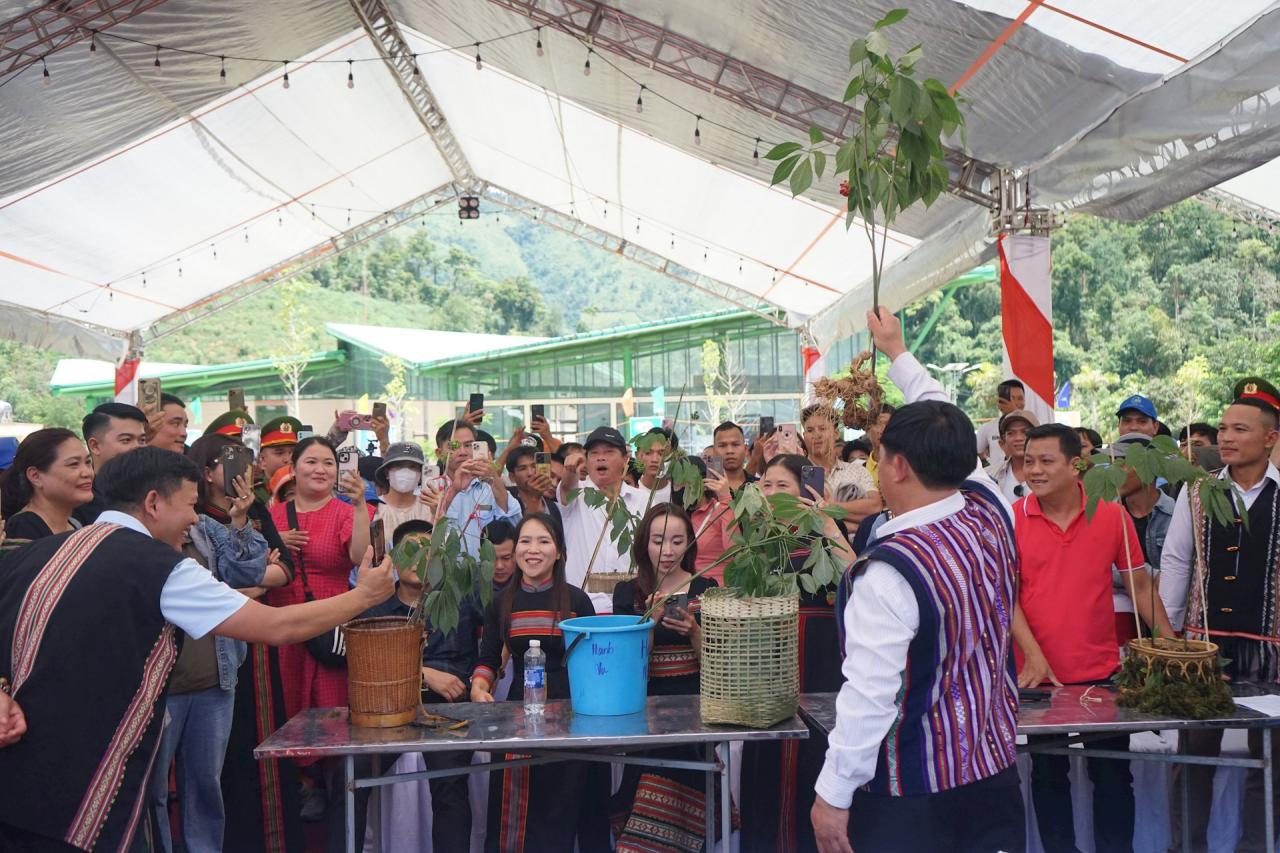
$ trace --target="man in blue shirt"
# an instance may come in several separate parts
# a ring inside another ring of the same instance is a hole
[[[437,452],[445,462],[444,475],[449,480],[437,511],[437,525],[447,525],[462,532],[465,549],[474,556],[478,556],[482,529],[492,521],[503,518],[514,524],[520,520],[522,513],[519,503],[510,496],[490,458],[486,447],[482,456],[473,452],[473,446],[477,441],[475,427],[462,421],[453,421],[442,426],[436,433]]]

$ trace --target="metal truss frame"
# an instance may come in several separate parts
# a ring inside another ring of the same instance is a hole
[[[340,254],[377,238],[399,226],[457,200],[460,191],[452,184],[445,184],[383,214],[366,221],[237,282],[203,299],[165,317],[131,336],[134,349],[140,349],[197,321],[277,285],[332,259]]]
[[[1280,211],[1258,204],[1220,188],[1212,188],[1196,195],[1195,199],[1202,204],[1206,205],[1243,224],[1272,231],[1280,225]]]
[[[56,51],[91,37],[94,32],[106,30],[164,2],[157,0],[55,0],[0,24],[0,79],[15,74]]]
[[[595,0],[490,0],[493,4],[590,44],[595,51],[601,49],[805,132],[816,125],[831,139],[847,139],[859,114],[853,107],[795,84],[779,76],[746,63],[730,55]],[[968,201],[994,208],[997,202],[994,192],[998,167],[972,158],[958,150],[950,149],[946,160],[952,178],[951,192]]]
[[[546,207],[533,200],[487,183],[482,195],[486,201],[561,231],[623,258],[748,311],[776,325],[789,328],[783,319],[761,306],[768,305],[767,300],[722,281],[689,269],[668,258],[587,223],[577,218]]]
[[[460,190],[475,190],[479,182],[464,152],[418,67],[413,52],[406,41],[392,12],[382,0],[349,0],[350,5],[376,47],[417,117],[440,152]]]

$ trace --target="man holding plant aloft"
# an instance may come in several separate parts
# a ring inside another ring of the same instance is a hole
[[[1217,476],[1231,481],[1248,517],[1226,528],[1203,510],[1197,486],[1181,490],[1163,547],[1160,592],[1173,622],[1194,639],[1213,641],[1228,661],[1224,672],[1236,680],[1280,683],[1280,619],[1274,605],[1280,580],[1280,474],[1269,459],[1280,438],[1277,428],[1280,391],[1261,378],[1247,378],[1236,383],[1233,402],[1222,415],[1217,443],[1225,468]],[[1262,774],[1250,771],[1246,783],[1243,836],[1237,851],[1259,851],[1273,848],[1265,839]],[[1189,767],[1191,838],[1197,850],[1204,847],[1212,795],[1213,768]],[[1183,732],[1179,747],[1193,755],[1217,755],[1221,747],[1222,731]],[[1262,756],[1262,732],[1250,730],[1248,744],[1252,757]],[[1173,813],[1175,820],[1180,812],[1180,799],[1175,793]],[[1196,548],[1196,529],[1202,539]]]
[[[1017,567],[1011,512],[994,484],[979,467],[973,425],[904,346],[900,322],[883,307],[867,317],[876,347],[891,361],[889,375],[909,402],[894,412],[880,438],[879,488],[893,517],[877,530],[877,537],[841,581],[838,609],[845,680],[837,697],[837,714],[811,815],[818,847],[824,853],[955,850],[978,851],[1025,849],[1024,813],[1016,767],[1017,687],[1008,659]],[[948,616],[963,611],[964,621]]]

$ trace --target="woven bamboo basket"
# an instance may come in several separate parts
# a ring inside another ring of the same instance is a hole
[[[740,598],[733,590],[712,588],[701,597],[702,642],[701,653],[701,717],[704,722],[733,724],[752,727],[767,727],[793,716],[798,708],[799,688],[799,594],[756,598]]]
[[[1216,644],[1203,640],[1155,639],[1146,637],[1128,641],[1129,652],[1142,660],[1149,669],[1161,669],[1167,678],[1194,683],[1211,683],[1219,680],[1216,664],[1219,648]]]
[[[423,625],[398,616],[355,620],[343,626],[347,655],[350,722],[354,726],[383,728],[407,725],[414,720],[421,701]]]
[[[597,593],[612,595],[615,587],[619,582],[633,580],[637,576],[633,573],[604,573],[592,574],[587,577],[584,591],[588,593]]]

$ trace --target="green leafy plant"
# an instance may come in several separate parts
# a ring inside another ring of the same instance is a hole
[[[1168,436],[1156,436],[1147,447],[1137,443],[1127,444],[1125,457],[1113,458],[1104,452],[1091,455],[1093,466],[1084,473],[1083,484],[1086,497],[1086,517],[1091,520],[1100,501],[1115,501],[1131,470],[1144,485],[1151,485],[1158,477],[1174,484],[1199,484],[1200,498],[1207,513],[1224,526],[1233,526],[1239,506],[1239,516],[1247,525],[1247,513],[1243,512],[1243,505],[1230,480],[1217,478],[1185,458],[1174,440]]]
[[[725,586],[749,598],[793,593],[799,588],[812,595],[835,582],[843,571],[839,563],[823,543],[824,515],[839,520],[845,516],[845,510],[838,506],[814,507],[789,494],[776,494],[766,497],[756,484],[748,484],[730,504],[737,522],[731,537],[732,544],[719,561],[725,564]],[[790,570],[790,554],[807,547],[811,550],[799,573]]]
[[[921,43],[896,56],[892,51],[886,31],[907,16],[907,9],[894,9],[877,22],[869,33],[852,43],[849,53],[849,68],[854,71],[841,100],[857,107],[853,132],[846,140],[828,140],[820,128],[810,127],[807,143],[783,142],[764,155],[778,163],[770,182],[774,185],[787,181],[793,196],[801,194],[824,175],[830,160],[834,176],[846,175],[841,191],[847,194],[846,229],[860,218],[872,252],[873,307],[878,307],[889,227],[899,213],[920,201],[929,207],[950,183],[943,140],[958,131],[963,133],[965,121],[958,101],[937,78],[918,79],[917,68],[924,56]]]
[[[478,558],[467,551],[461,534],[452,528],[441,525],[427,543],[417,537],[407,537],[392,551],[391,558],[397,569],[412,567],[424,585],[422,597],[410,613],[410,620],[423,622],[447,634],[457,626],[462,601],[469,595],[476,594],[484,606],[491,600],[496,556],[494,546],[486,539],[482,539]]]

